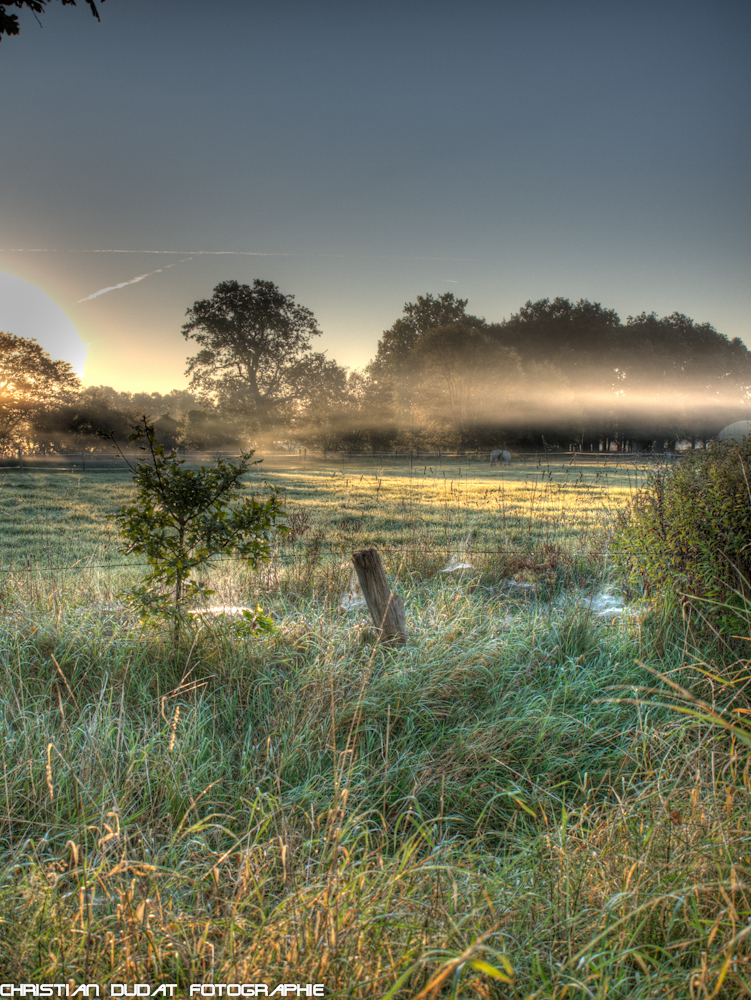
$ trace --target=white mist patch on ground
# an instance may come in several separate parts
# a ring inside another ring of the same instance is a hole
[[[0,272],[0,331],[25,338],[37,340],[53,359],[69,361],[78,376],[82,376],[87,355],[87,349],[73,323],[63,311],[43,290],[19,277],[5,272]]]
[[[465,556],[455,554],[452,555],[447,564],[441,571],[443,573],[452,573],[460,571],[471,570],[475,569],[474,565],[467,561]]]
[[[470,533],[451,555],[445,566],[441,571],[443,573],[454,573],[477,569],[470,561],[471,537]]]
[[[640,617],[643,610],[634,605],[627,604],[622,597],[609,588],[605,588],[598,593],[586,599],[579,601],[580,605],[605,622],[621,621]]]
[[[352,569],[351,579],[347,590],[340,600],[339,607],[343,610],[348,611],[360,608],[367,607],[367,603],[364,597],[356,572]],[[345,569],[349,564],[344,564]]]

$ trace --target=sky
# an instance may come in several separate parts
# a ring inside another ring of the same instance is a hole
[[[751,11],[749,0],[500,0],[458,3],[439,0],[158,0],[105,0],[97,23],[83,0],[75,8],[52,1],[38,24],[31,12],[19,12],[21,34],[0,41],[0,330],[38,338],[53,356],[71,360],[89,383],[142,392],[185,388],[185,359],[197,349],[180,334],[186,310],[223,280],[270,280],[314,313],[324,334],[314,345],[344,366],[361,367],[374,356],[379,338],[417,295],[451,293],[469,300],[468,311],[496,322],[530,300],[559,296],[596,301],[622,316],[679,311],[751,345]]]

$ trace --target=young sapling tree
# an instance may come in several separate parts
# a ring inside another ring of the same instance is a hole
[[[233,554],[244,558],[252,568],[269,559],[272,528],[286,534],[286,525],[276,523],[283,515],[283,505],[277,490],[271,487],[267,500],[243,496],[242,476],[260,461],[251,461],[253,450],[243,454],[235,463],[218,457],[215,469],[188,470],[173,450],[168,455],[156,437],[154,426],[144,416],[128,439],[139,443],[146,456],[131,466],[137,497],[110,517],[118,524],[124,543],[123,552],[143,555],[151,568],[141,585],[132,590],[131,600],[145,616],[165,616],[171,618],[178,632],[187,606],[213,593],[193,576],[215,556]]]

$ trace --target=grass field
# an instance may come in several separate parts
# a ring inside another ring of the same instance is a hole
[[[3,772],[0,793],[0,965],[2,982],[177,983],[182,996],[195,983],[324,983],[326,995],[343,997],[734,998],[751,994],[749,960],[751,833],[748,750],[729,733],[699,716],[676,712],[666,674],[710,703],[735,706],[743,723],[745,661],[726,643],[645,608],[622,609],[612,597],[607,545],[616,510],[626,502],[644,473],[615,465],[449,466],[273,465],[262,474],[284,491],[291,531],[257,573],[235,562],[219,562],[206,574],[220,604],[263,604],[277,623],[274,635],[250,638],[228,622],[208,619],[176,645],[168,632],[140,626],[120,597],[141,575],[137,560],[123,556],[108,516],[131,494],[127,475],[0,471],[0,664]],[[383,649],[352,588],[351,552],[375,544],[407,608],[409,641],[402,649]]]

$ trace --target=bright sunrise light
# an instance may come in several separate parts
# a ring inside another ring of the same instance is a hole
[[[70,319],[56,303],[41,289],[16,275],[0,271],[0,330],[20,337],[36,339],[54,360],[67,360],[79,376],[83,376],[87,353],[87,348]]]

